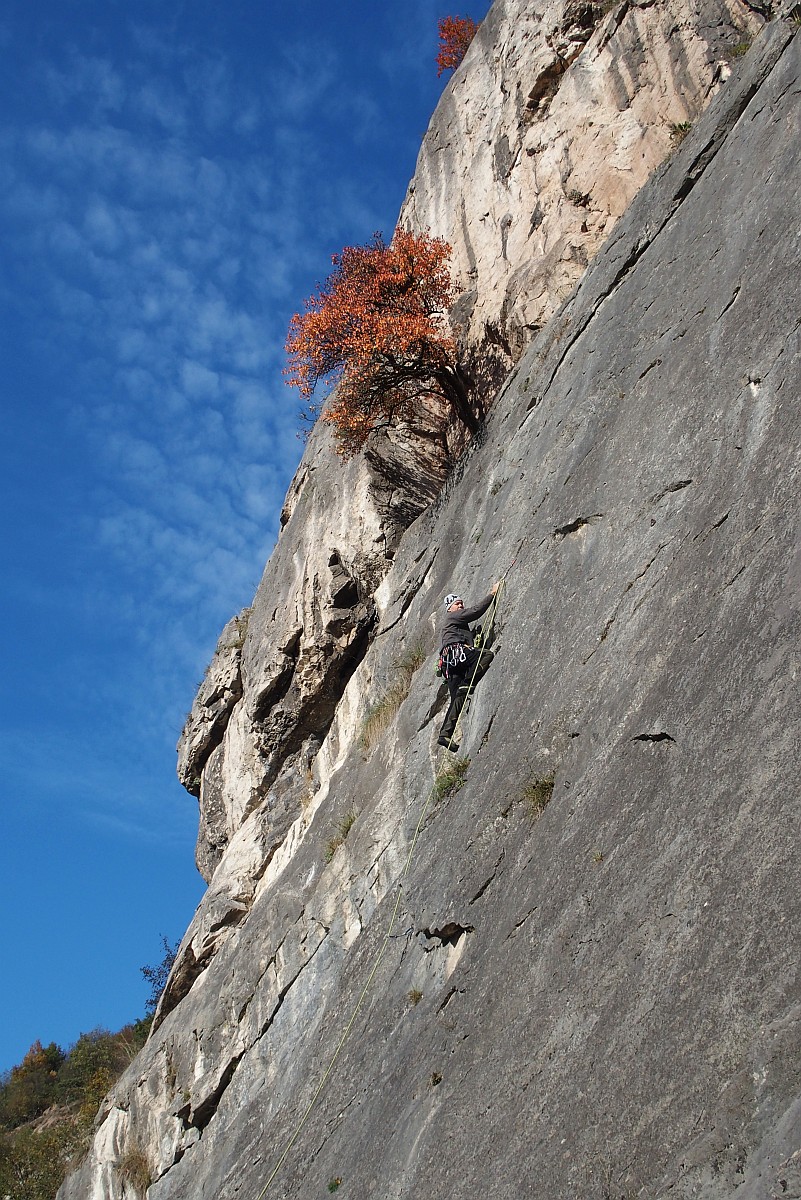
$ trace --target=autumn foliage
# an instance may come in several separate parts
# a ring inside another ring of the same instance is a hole
[[[446,70],[455,70],[461,63],[470,44],[478,28],[477,24],[469,17],[448,17],[441,18],[438,24],[440,46],[436,61],[438,77]]]
[[[99,1029],[81,1036],[66,1053],[53,1042],[46,1046],[36,1040],[19,1065],[0,1075],[0,1196],[7,1200],[53,1200],[66,1172],[86,1148],[94,1126],[94,1119],[103,1097],[145,1041],[150,1021],[139,1021],[114,1034]]]
[[[307,402],[311,417],[319,415],[334,426],[341,453],[346,457],[360,451],[373,428],[400,420],[411,420],[422,397],[434,393],[445,396],[463,422],[474,432],[478,425],[468,402],[466,380],[458,364],[456,347],[444,324],[444,314],[454,298],[448,263],[451,248],[442,239],[398,229],[388,246],[378,233],[364,246],[348,247],[333,257],[334,271],[305,304],[305,311],[292,317],[286,344],[289,361],[285,374]],[[326,407],[312,399],[321,380],[336,390]]]

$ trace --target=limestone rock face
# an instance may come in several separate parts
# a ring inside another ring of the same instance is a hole
[[[214,732],[215,676],[183,739],[205,796],[219,786],[222,837],[208,891],[184,939],[147,1045],[104,1102],[92,1150],[59,1192],[59,1200],[127,1200],[118,1164],[132,1146],[145,1152],[153,1172],[147,1200],[307,1200],[334,1187],[350,1200],[627,1197],[772,1200],[801,1195],[801,992],[798,963],[801,863],[797,850],[801,572],[801,282],[799,114],[801,38],[796,21],[771,20],[670,159],[654,171],[568,299],[522,355],[476,440],[415,519],[411,489],[402,491],[405,531],[390,527],[386,482],[375,488],[366,461],[340,468],[318,430],[288,496],[285,526],[256,597],[235,673],[229,663],[225,733]],[[491,643],[496,656],[461,721],[461,762],[448,787],[436,739],[448,697],[433,673],[442,595],[451,589],[477,599],[504,577]],[[371,743],[364,719],[384,711],[385,732]],[[434,458],[420,474],[427,497],[438,473]],[[397,448],[399,479],[415,459]]]
[[[281,533],[252,605],[226,625],[178,744],[178,773],[185,787],[200,799],[200,826],[195,861],[208,882],[235,832],[253,809],[268,806],[278,843],[298,811],[298,801],[272,789],[281,773],[308,773],[349,677],[363,657],[376,621],[374,593],[390,564],[401,533],[437,495],[447,470],[448,454],[444,414],[433,408],[417,428],[375,438],[368,457],[344,462],[335,454],[328,426],[317,424],[283,507]]]
[[[491,389],[571,290],[638,190],[729,76],[732,62],[764,23],[757,6],[734,0],[705,0],[691,5],[682,0],[625,0],[613,5],[562,0],[536,6],[529,0],[496,0],[445,92],[425,138],[399,224],[416,229],[427,228],[453,245],[453,269],[464,290],[453,314],[475,376]]]

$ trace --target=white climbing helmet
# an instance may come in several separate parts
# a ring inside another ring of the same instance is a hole
[[[448,594],[444,599],[444,608],[449,609],[451,605],[458,601],[462,601],[462,598],[456,594]]]

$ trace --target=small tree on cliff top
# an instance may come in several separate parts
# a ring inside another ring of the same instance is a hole
[[[443,394],[463,423],[474,433],[479,426],[468,401],[466,377],[458,362],[455,343],[443,326],[444,314],[453,298],[448,262],[450,247],[441,239],[397,229],[389,246],[378,233],[365,247],[347,247],[332,259],[335,270],[305,305],[305,311],[292,317],[286,345],[290,365],[285,370],[289,383],[299,388],[313,418],[319,415],[334,426],[341,454],[347,458],[361,449],[373,428],[413,417],[423,395]],[[318,383],[325,379],[337,392],[325,409],[311,400]]]
[[[460,65],[473,38],[478,28],[477,24],[469,17],[449,17],[441,18],[438,24],[440,46],[436,61],[439,76],[448,69],[454,70]]]

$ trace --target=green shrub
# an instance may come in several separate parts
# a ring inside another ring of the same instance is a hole
[[[63,1103],[86,1103],[87,1093],[94,1094],[97,1090],[98,1080],[107,1079],[113,1082],[129,1063],[132,1056],[120,1041],[118,1036],[99,1028],[88,1033],[82,1034],[69,1052],[65,1062],[58,1074],[57,1097]]]
[[[66,1058],[64,1051],[54,1043],[44,1048],[38,1039],[29,1049],[22,1062],[6,1073],[0,1082],[0,1124],[8,1128],[13,1128],[34,1119],[46,1111],[56,1097],[58,1074]]]
[[[86,1135],[74,1118],[68,1116],[44,1129],[37,1130],[28,1126],[13,1132],[0,1134],[0,1195],[6,1200],[53,1200],[74,1157],[85,1145]]]
[[[115,1035],[101,1028],[81,1035],[67,1053],[53,1043],[44,1048],[37,1040],[19,1065],[0,1078],[0,1197],[4,1200],[53,1200],[68,1168],[76,1166],[76,1157],[86,1149],[93,1130],[95,1116],[105,1095],[144,1043],[150,1027],[150,1018],[126,1026]]]

